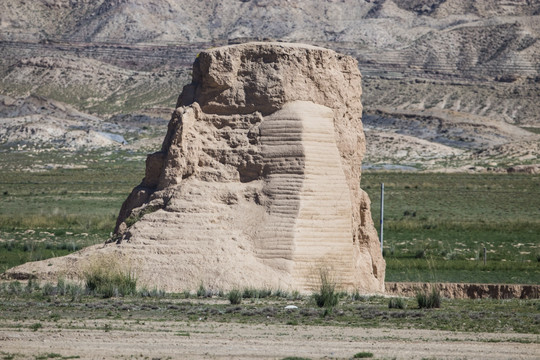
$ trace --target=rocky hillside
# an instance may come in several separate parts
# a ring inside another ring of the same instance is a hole
[[[134,148],[147,147],[153,145],[146,138],[163,133],[162,129],[166,126],[166,122],[160,116],[138,115],[130,115],[114,116],[105,121],[98,117],[81,112],[71,106],[61,102],[37,96],[31,96],[17,99],[6,96],[0,95],[0,151],[25,149],[37,151],[56,149],[69,151],[85,149],[112,148]]]
[[[177,96],[188,79],[192,61],[200,51],[214,46],[254,39],[272,39],[321,45],[355,57],[364,76],[363,98],[365,114],[376,115],[382,107],[392,112],[420,112],[426,110],[457,112],[459,117],[472,115],[525,127],[534,131],[540,127],[538,114],[540,66],[540,2],[528,0],[329,0],[325,1],[251,0],[216,1],[174,0],[96,0],[39,0],[31,1],[5,0],[0,3],[0,79],[0,93],[14,97],[36,94],[71,104],[77,108],[106,118],[114,114],[146,111],[150,108],[173,107]],[[395,126],[401,126],[404,134],[409,123],[393,123],[393,129],[378,128],[395,133]],[[416,137],[407,134],[407,146],[416,147]],[[476,130],[482,132],[482,122]]]
[[[539,37],[540,27],[540,5],[537,1],[523,0],[492,1],[488,0],[423,0],[335,0],[319,1],[303,0],[291,2],[287,0],[238,0],[234,1],[158,0],[150,2],[143,0],[82,1],[54,0],[40,0],[32,1],[4,0],[0,6],[2,33],[0,38],[4,41],[38,42],[54,40],[81,43],[162,44],[222,43],[234,38],[272,38],[292,42],[317,43],[355,54],[364,62],[384,65],[383,69],[413,70],[418,68],[436,74],[472,77],[491,77],[510,78],[518,76],[539,76],[538,56],[540,49]]]

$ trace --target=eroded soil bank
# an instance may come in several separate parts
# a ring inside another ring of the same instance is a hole
[[[540,298],[540,285],[499,284],[481,284],[459,283],[425,283],[403,282],[386,282],[385,285],[386,294],[409,297],[415,296],[418,291],[429,291],[434,287],[439,289],[443,297],[450,298],[460,298],[479,299],[483,298],[500,299],[510,299],[514,298],[525,299],[535,299]]]

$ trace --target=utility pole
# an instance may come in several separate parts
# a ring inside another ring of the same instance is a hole
[[[381,194],[380,213],[380,239],[381,253],[383,253],[383,235],[384,215],[384,183],[381,183]]]

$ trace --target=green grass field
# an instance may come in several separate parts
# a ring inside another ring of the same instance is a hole
[[[362,186],[369,194],[372,201],[372,217],[378,228],[380,220],[380,183],[385,183],[385,206],[384,251],[387,264],[387,281],[423,281],[538,284],[540,280],[540,176],[523,174],[460,174],[368,172],[363,175]],[[488,260],[484,266],[484,246]]]
[[[507,299],[503,300],[489,299],[476,300],[466,299],[442,299],[440,309],[420,309],[415,298],[402,299],[403,308],[389,308],[389,299],[379,296],[359,296],[348,294],[340,294],[339,301],[331,310],[317,306],[313,297],[280,293],[269,293],[263,298],[243,297],[241,304],[230,304],[225,295],[201,296],[191,293],[140,292],[122,297],[106,298],[90,294],[81,286],[64,282],[60,284],[40,283],[21,284],[17,282],[0,284],[0,310],[3,315],[0,324],[19,327],[29,320],[58,323],[62,319],[60,329],[85,329],[87,325],[80,323],[86,320],[106,319],[110,320],[117,319],[115,330],[125,330],[131,326],[131,322],[141,322],[153,320],[163,322],[168,320],[192,322],[193,326],[202,321],[227,323],[232,322],[251,324],[271,324],[295,326],[336,326],[374,328],[379,327],[392,328],[442,330],[473,332],[490,332],[539,334],[540,304],[537,299]],[[285,306],[292,303],[297,304],[299,311],[286,310]]]
[[[144,154],[125,152],[85,152],[75,153],[54,151],[38,153],[32,152],[7,152],[0,153],[0,271],[28,261],[40,260],[55,256],[65,255],[86,246],[104,242],[113,230],[120,207],[134,186],[140,183],[144,175]]]
[[[455,174],[379,172],[364,172],[361,185],[369,194],[372,201],[372,213],[375,224],[379,225],[380,183],[385,182],[385,205],[384,252],[387,263],[386,281],[421,281],[540,284],[540,176],[523,174]],[[144,154],[125,151],[115,152],[45,152],[3,151],[0,155],[0,271],[25,262],[63,255],[89,245],[104,242],[113,230],[118,211],[132,188],[139,184],[144,175]],[[486,247],[487,263],[483,262],[483,248]]]

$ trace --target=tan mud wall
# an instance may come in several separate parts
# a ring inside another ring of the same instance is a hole
[[[392,282],[385,282],[386,294],[393,295],[411,297],[415,296],[418,291],[429,291],[434,287],[438,288],[441,292],[442,296],[448,298],[461,298],[480,299],[484,298],[501,299],[510,299],[514,298],[525,299],[536,299],[540,298],[540,285],[499,284],[481,284],[459,283],[422,283],[404,282],[400,283]]]

